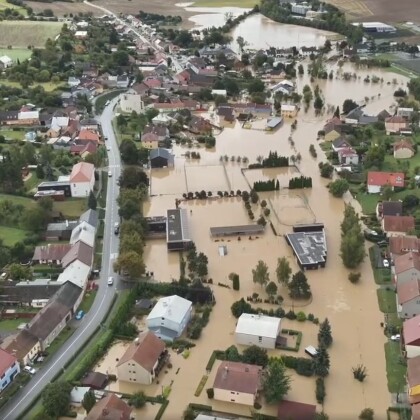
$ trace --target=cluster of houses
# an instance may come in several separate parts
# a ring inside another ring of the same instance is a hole
[[[36,247],[32,260],[33,264],[62,268],[62,272],[58,276],[57,280],[45,279],[17,282],[10,281],[5,284],[2,293],[2,301],[7,300],[9,304],[25,305],[41,309],[20,331],[16,336],[6,338],[1,345],[1,353],[0,378],[9,373],[10,382],[17,373],[15,368],[17,361],[23,365],[31,364],[48,349],[51,344],[74,316],[81,302],[88,285],[88,280],[92,272],[96,231],[99,223],[97,211],[89,210],[82,214],[78,221],[66,222],[69,244],[49,244]],[[57,228],[49,224],[47,231],[52,232]]]

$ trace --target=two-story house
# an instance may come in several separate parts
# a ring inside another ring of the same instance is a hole
[[[4,350],[0,348],[0,392],[4,390],[13,380],[20,371],[20,366],[16,357],[10,354]]]

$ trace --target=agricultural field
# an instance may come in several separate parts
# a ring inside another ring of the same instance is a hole
[[[32,51],[27,48],[14,48],[10,49],[6,48],[0,48],[0,56],[6,55],[15,61],[18,60],[22,61],[30,57],[32,53]]]
[[[59,34],[63,23],[57,22],[43,22],[21,21],[17,24],[13,21],[2,21],[0,24],[0,47],[4,48],[10,45],[13,47],[26,48],[30,45],[37,47],[44,47],[46,40],[50,38],[53,39]]]
[[[6,0],[0,0],[0,10],[9,9],[13,9],[18,10],[21,15],[26,16],[27,16],[27,13],[25,9],[21,7],[9,3],[8,4]]]
[[[58,17],[62,17],[66,15],[72,14],[85,13],[90,13],[96,16],[102,16],[103,12],[100,10],[89,6],[81,2],[67,2],[69,1],[62,2],[58,1],[49,3],[43,2],[31,1],[26,3],[32,8],[35,13],[43,12],[47,8],[53,11],[54,15]],[[138,12],[138,10],[135,11]]]

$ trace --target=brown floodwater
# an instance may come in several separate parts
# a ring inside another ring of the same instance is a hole
[[[330,350],[331,370],[326,382],[327,397],[323,408],[331,419],[356,418],[363,408],[370,407],[375,410],[375,418],[383,419],[391,400],[387,387],[384,349],[385,337],[380,326],[384,316],[379,311],[376,295],[376,288],[368,257],[358,270],[362,273],[360,285],[353,285],[348,280],[348,271],[343,266],[339,257],[340,236],[339,232],[344,206],[344,200],[331,197],[326,188],[327,181],[319,177],[318,164],[324,156],[316,141],[317,133],[330,115],[315,116],[311,108],[306,112],[300,110],[296,132],[292,134],[296,150],[292,149],[288,140],[291,130],[287,121],[276,132],[269,134],[263,131],[265,120],[256,121],[251,129],[244,129],[237,123],[216,136],[216,148],[210,151],[200,148],[201,160],[197,162],[185,159],[186,146],[176,145],[173,150],[176,156],[174,169],[152,170],[152,196],[143,208],[146,216],[166,215],[166,209],[174,207],[176,198],[181,198],[183,192],[204,190],[209,191],[247,189],[247,182],[277,178],[282,186],[287,185],[288,178],[297,174],[297,169],[267,169],[241,172],[246,165],[236,162],[236,156],[245,156],[253,163],[259,155],[266,156],[271,149],[286,157],[298,152],[303,156],[298,168],[302,174],[313,178],[313,189],[260,193],[260,198],[266,199],[271,210],[270,219],[280,235],[291,231],[291,224],[316,221],[325,223],[328,248],[328,260],[326,268],[306,273],[313,292],[313,300],[307,304],[292,302],[280,286],[278,293],[286,297],[284,307],[313,314],[321,320],[328,316],[332,326],[334,342]],[[211,404],[215,409],[249,416],[251,407],[208,400],[205,391],[197,398],[194,393],[205,371],[205,367],[213,349],[225,349],[234,343],[235,320],[230,311],[233,302],[256,291],[264,298],[265,292],[252,282],[252,271],[260,258],[269,265],[271,279],[275,280],[276,260],[282,256],[288,257],[294,272],[298,270],[291,251],[282,236],[275,236],[270,227],[259,238],[226,238],[219,241],[210,238],[209,227],[216,226],[246,224],[250,222],[241,198],[184,201],[181,206],[193,212],[188,212],[191,235],[199,250],[209,257],[209,276],[216,282],[212,287],[217,301],[208,323],[187,360],[171,351],[173,367],[161,375],[159,384],[143,387],[117,383],[111,386],[116,390],[128,392],[143,389],[150,395],[157,395],[173,381],[169,405],[163,419],[179,419],[189,402]],[[340,78],[318,82],[327,104],[340,105],[348,97],[361,102],[368,96],[367,112],[377,112],[394,104],[393,94],[397,87],[391,83],[394,78],[401,87],[408,81],[401,76],[377,70],[358,70],[356,80],[344,81]],[[155,281],[168,281],[179,276],[179,255],[172,253],[168,254],[164,240],[152,240],[147,242],[145,249],[147,269],[154,272]],[[315,379],[302,377],[291,372],[293,380],[288,399],[315,404]],[[283,327],[303,331],[303,339],[299,355],[304,357],[304,346],[317,344],[318,327],[308,322],[301,323],[283,319]],[[115,361],[123,352],[122,344],[118,344],[97,369],[103,371],[114,369]],[[233,271],[240,275],[240,292],[216,286],[218,282],[229,284],[228,275]],[[369,375],[363,384],[353,379],[351,368],[359,364],[366,365]],[[383,77],[384,83],[367,84],[362,81],[367,74]],[[216,363],[204,388],[212,386],[217,367]],[[309,81],[306,75],[297,80],[298,92]],[[217,249],[220,244],[227,245],[228,255],[220,257]],[[318,154],[317,160],[311,157],[308,150],[310,144],[314,144]],[[264,405],[262,412],[274,415],[277,407]],[[256,219],[260,213],[259,205],[252,205]],[[220,162],[220,156],[228,155],[228,162]],[[347,65],[341,71],[356,71]],[[142,418],[152,419],[151,413],[145,413]],[[270,351],[270,355],[281,355],[281,351]],[[234,163],[229,159],[235,155]]]

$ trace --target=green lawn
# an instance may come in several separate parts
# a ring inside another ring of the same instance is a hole
[[[33,171],[32,170],[31,175],[25,182],[25,187],[27,191],[30,191],[34,189],[40,184],[41,180],[39,180],[35,172]]]
[[[27,208],[31,207],[31,206],[35,205],[36,202],[30,198],[19,196],[7,194],[0,194],[0,201],[7,200],[8,200],[15,204],[19,204]]]
[[[82,310],[86,313],[89,311],[93,303],[96,296],[96,291],[87,291],[78,309],[81,310]]]
[[[1,320],[0,323],[0,332],[11,332],[16,330],[19,325],[23,324],[29,320],[27,320],[22,318],[20,319],[15,319]]]
[[[381,289],[377,289],[377,294],[379,306],[379,309],[384,313],[388,314],[397,312],[396,301],[396,293],[392,290]]]
[[[406,385],[406,376],[405,378],[407,367],[401,362],[403,359],[400,350],[400,343],[396,342],[389,342],[385,344],[385,353],[386,361],[387,379],[389,392],[394,393],[400,392],[404,392],[404,388]]]
[[[258,0],[197,0],[190,7],[231,7],[252,8],[260,3]]]
[[[35,82],[33,86],[41,86],[43,87],[45,91],[49,92],[53,91],[64,84],[65,83],[57,83],[57,84],[49,82],[45,83],[37,83]],[[5,85],[5,86],[21,88],[22,87],[20,83],[7,80],[3,79],[0,79],[0,85]]]
[[[24,140],[24,138],[26,131],[24,130],[18,130],[6,129],[2,129],[1,131],[0,129],[0,134],[4,136],[6,140]],[[1,84],[1,80],[0,82]]]
[[[20,229],[9,227],[4,226],[0,226],[0,237],[3,241],[6,246],[13,246],[15,243],[20,242],[26,237],[26,231]]]
[[[0,56],[6,55],[15,61],[19,60],[23,61],[31,57],[33,51],[27,48],[14,48],[10,49],[6,48],[0,48]]]
[[[71,218],[76,218],[80,216],[80,215],[87,210],[87,199],[83,198],[70,198],[60,202],[54,202],[54,210],[62,213],[64,217]]]
[[[19,11],[20,14],[24,16],[27,16],[27,10],[19,6],[9,3],[5,0],[0,0],[0,10],[3,10],[8,8],[10,9],[14,9],[18,11]],[[1,53],[0,55],[1,57]]]
[[[376,210],[377,201],[381,199],[379,194],[371,194],[360,192],[356,194],[356,199],[358,200],[362,207],[363,212],[366,216],[366,214],[374,213]]]

